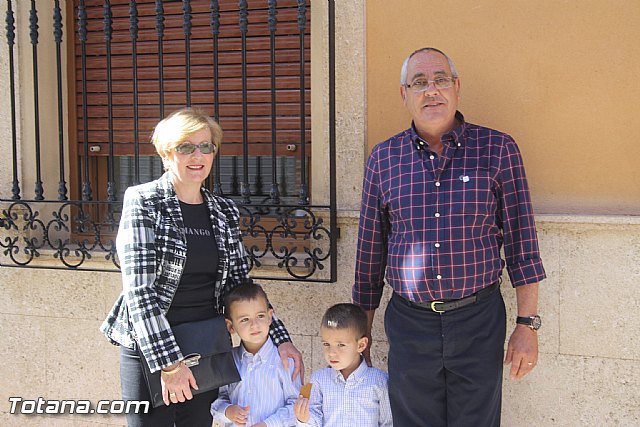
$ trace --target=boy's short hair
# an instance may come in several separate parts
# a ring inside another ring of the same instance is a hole
[[[367,334],[368,321],[367,316],[361,307],[351,303],[340,303],[335,305],[334,305],[327,310],[322,318],[321,327],[336,329],[352,329],[356,334],[358,339],[366,336]]]
[[[225,318],[230,319],[230,309],[233,303],[243,301],[248,301],[263,298],[268,307],[269,303],[268,298],[265,292],[261,286],[255,283],[247,282],[232,289],[225,298]]]

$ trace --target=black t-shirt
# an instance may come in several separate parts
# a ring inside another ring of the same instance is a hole
[[[188,204],[180,202],[181,211],[185,228],[184,229],[187,241],[187,254],[185,267],[179,285],[167,314],[168,320],[172,326],[180,323],[208,319],[217,315],[215,304],[214,290],[218,266],[218,257],[217,246],[210,219],[208,208],[206,204]]]

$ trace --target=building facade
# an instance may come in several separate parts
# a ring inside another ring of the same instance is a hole
[[[504,380],[503,421],[504,426],[628,426],[640,424],[640,313],[637,287],[640,282],[640,181],[634,176],[640,151],[632,136],[635,116],[640,113],[631,71],[640,66],[639,31],[640,7],[629,0],[614,8],[593,0],[582,4],[548,2],[503,4],[493,0],[471,8],[466,1],[432,5],[421,1],[335,1],[335,173],[338,183],[333,194],[330,181],[331,129],[329,56],[331,52],[329,2],[314,1],[310,6],[309,66],[310,168],[308,172],[311,205],[328,205],[335,196],[338,229],[335,281],[328,280],[327,269],[319,275],[324,282],[292,280],[286,274],[277,280],[262,280],[279,317],[283,319],[305,358],[307,375],[324,364],[317,328],[327,306],[350,300],[364,160],[374,145],[409,125],[399,97],[399,69],[404,58],[414,49],[435,45],[454,57],[462,80],[462,110],[467,120],[505,131],[515,136],[523,152],[532,191],[542,255],[548,277],[540,286],[540,361],[535,371],[520,382]],[[8,426],[124,425],[119,415],[10,415],[10,398],[114,400],[119,398],[118,349],[107,342],[97,329],[122,288],[116,271],[81,271],[72,268],[50,269],[59,259],[42,254],[27,267],[0,266],[0,309],[2,372],[0,383],[0,424]],[[29,31],[30,3],[18,1],[0,3],[3,12],[10,3],[16,19],[14,58],[15,107],[12,111],[7,32],[0,34],[0,146],[5,154],[0,160],[0,199],[12,200],[14,152],[24,199],[29,199],[41,168],[45,194],[56,194],[59,168],[55,35],[46,25],[53,21],[53,1],[38,2],[40,33],[38,44],[38,91],[40,148],[36,148],[33,54]],[[386,368],[386,342],[380,309],[374,328],[374,365]],[[502,287],[510,319],[515,317],[515,293],[506,280]],[[99,270],[114,270],[112,261],[94,257],[85,264]],[[63,118],[73,117],[68,98],[70,79],[64,79]],[[68,146],[71,120],[64,119],[64,148]],[[13,235],[0,227],[0,241]],[[69,70],[71,58],[64,56],[64,70]],[[69,3],[61,1],[61,10],[68,11]],[[43,164],[36,166],[37,149]]]

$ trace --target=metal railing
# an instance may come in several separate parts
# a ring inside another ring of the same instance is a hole
[[[57,111],[46,114],[57,114],[57,136],[41,135],[41,122],[39,77],[43,71],[38,62],[40,37],[44,34],[35,0],[30,0],[29,29],[32,51],[32,76],[33,116],[22,122],[22,126],[33,126],[33,140],[23,140],[16,124],[18,96],[16,86],[16,19],[11,0],[6,0],[6,34],[10,93],[12,189],[10,198],[0,198],[0,265],[4,266],[102,271],[118,271],[119,263],[114,244],[121,205],[119,198],[126,186],[118,176],[116,169],[121,159],[116,152],[119,144],[128,143],[132,148],[132,182],[155,178],[140,172],[146,144],[139,141],[142,105],[138,93],[137,46],[140,28],[137,1],[129,1],[129,29],[114,29],[113,8],[109,0],[103,0],[102,32],[89,31],[86,1],[79,0],[73,9],[75,19],[66,15],[58,0],[53,1],[53,21],[47,32],[53,31],[56,52],[55,64],[45,64],[49,74],[55,70],[57,86]],[[338,235],[336,204],[334,29],[334,1],[328,1],[329,89],[329,158],[315,161],[329,164],[329,205],[315,205],[310,202],[309,181],[308,124],[308,59],[308,3],[304,0],[295,0],[299,36],[299,133],[295,165],[288,175],[278,173],[285,163],[282,159],[282,141],[278,134],[277,89],[278,77],[278,7],[283,7],[274,0],[266,2],[269,38],[270,122],[271,139],[269,149],[260,151],[270,156],[252,156],[248,99],[250,79],[247,72],[251,52],[246,49],[251,27],[251,2],[240,0],[236,9],[241,48],[241,83],[242,137],[235,147],[242,148],[231,157],[216,157],[215,172],[206,184],[217,194],[223,194],[223,188],[231,189],[225,195],[235,198],[242,215],[241,226],[250,258],[252,278],[335,282],[337,269],[336,252]],[[118,32],[128,31],[131,42],[131,67],[133,140],[121,141],[116,135],[114,90],[112,41]],[[101,37],[105,52],[107,142],[94,145],[90,130],[89,95],[87,71],[87,43]],[[66,88],[63,61],[64,22],[73,22],[77,31],[66,33],[68,48],[79,45],[79,74],[78,143],[73,143],[75,135],[65,136],[64,93]],[[224,125],[225,115],[221,109],[219,72],[220,62],[219,42],[224,33],[221,23],[220,1],[209,2],[211,53],[214,75],[208,106],[213,117]],[[156,0],[154,8],[158,67],[158,117],[164,117],[166,108],[165,55],[165,5],[173,3]],[[181,0],[184,37],[185,87],[186,105],[192,105],[191,45],[192,41],[192,3],[201,7],[204,1]],[[57,144],[57,195],[48,199],[43,179],[53,176],[51,168],[44,166],[42,148],[48,144]],[[99,169],[92,162],[93,147],[106,147],[106,179],[96,179]],[[35,168],[34,197],[24,197],[24,185],[19,182],[27,168]],[[283,181],[293,173],[297,175],[298,195],[281,194],[290,184]],[[21,158],[22,148],[33,144],[33,158]],[[268,193],[262,191],[264,179],[271,180]],[[70,170],[74,170],[71,186],[65,178]],[[237,159],[242,166],[242,173],[238,174]],[[96,181],[107,188],[95,188]]]

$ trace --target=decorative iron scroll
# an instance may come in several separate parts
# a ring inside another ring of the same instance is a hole
[[[252,272],[270,266],[286,270],[289,276],[298,279],[308,279],[318,275],[326,266],[326,262],[332,254],[331,247],[331,233],[328,221],[329,217],[329,207],[323,211],[313,206],[264,206],[240,206],[241,222],[241,228]],[[260,278],[253,273],[251,277]]]
[[[119,268],[115,246],[115,234],[117,227],[110,204],[102,202],[64,202],[0,201],[0,230],[3,230],[0,241],[0,265],[7,266],[65,268],[88,270],[115,271]],[[88,261],[97,258],[107,261],[111,267],[87,267]],[[95,211],[107,210],[101,222],[96,221]]]
[[[104,202],[86,202],[80,201],[46,202],[1,200],[0,205],[0,265],[6,266],[103,271],[117,271],[120,267],[115,245],[115,236],[117,232],[119,204]],[[245,243],[252,277],[256,279],[328,281],[330,266],[332,233],[329,224],[330,207],[253,205],[239,206],[241,217],[240,226]]]

